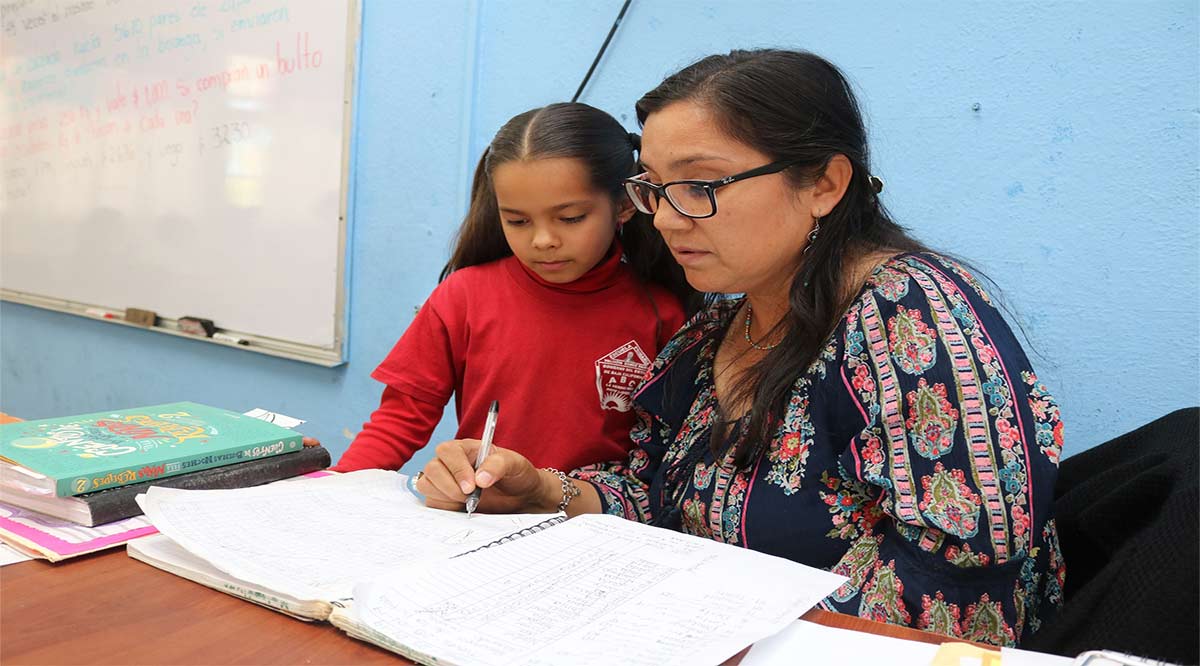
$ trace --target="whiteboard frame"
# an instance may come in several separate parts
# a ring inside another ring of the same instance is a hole
[[[347,277],[349,270],[348,248],[349,240],[348,230],[353,140],[353,125],[361,31],[361,0],[345,0],[347,4],[346,49],[346,65],[343,95],[342,144],[342,163],[338,213],[339,217],[337,271],[337,283],[335,291],[334,338],[331,346],[310,345],[228,329],[218,329],[223,333],[247,342],[243,345],[183,332],[175,319],[159,317],[156,324],[150,327],[92,313],[105,312],[123,315],[123,308],[74,301],[0,287],[0,300],[27,305],[58,312],[85,317],[93,320],[162,333],[222,346],[310,363],[327,367],[335,367],[348,361],[348,337],[347,332],[348,298]]]

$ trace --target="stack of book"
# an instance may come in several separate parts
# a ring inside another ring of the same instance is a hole
[[[0,520],[26,518],[25,527],[51,526],[50,518],[88,527],[112,524],[143,513],[134,498],[152,486],[191,489],[222,489],[252,486],[313,472],[329,466],[330,454],[323,447],[303,447],[300,433],[256,417],[188,402],[170,404],[0,425]],[[0,523],[0,539],[26,551],[37,548],[5,525]]]

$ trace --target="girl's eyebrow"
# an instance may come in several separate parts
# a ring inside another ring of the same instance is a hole
[[[582,206],[591,203],[589,200],[576,200],[557,204],[549,209],[555,211],[567,208],[573,206]],[[503,212],[518,214],[524,214],[523,210],[502,206],[498,209]]]
[[[589,204],[591,202],[587,200],[577,200],[563,203],[557,205],[552,208],[554,210],[558,210],[566,208],[573,206],[580,206]]]

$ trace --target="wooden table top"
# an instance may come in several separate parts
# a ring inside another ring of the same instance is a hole
[[[147,664],[390,664],[404,663],[388,651],[350,638],[330,624],[305,622],[216,591],[129,558],[122,548],[55,563],[37,560],[0,567],[0,663],[8,665]]]
[[[329,624],[304,622],[173,575],[130,558],[122,548],[55,563],[36,560],[0,567],[0,662],[5,665],[164,664],[191,665],[238,664],[407,664],[395,654],[349,637]],[[804,619],[826,625],[939,644],[945,637],[815,609],[805,614]],[[740,654],[726,663],[740,661]]]

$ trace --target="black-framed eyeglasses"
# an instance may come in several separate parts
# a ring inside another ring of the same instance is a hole
[[[702,219],[714,216],[717,211],[715,190],[739,181],[763,175],[777,173],[795,164],[795,160],[781,160],[743,172],[715,180],[681,180],[658,184],[644,180],[645,173],[624,180],[626,193],[640,212],[653,215],[657,211],[660,199],[665,197],[672,207],[683,216],[695,219]]]

